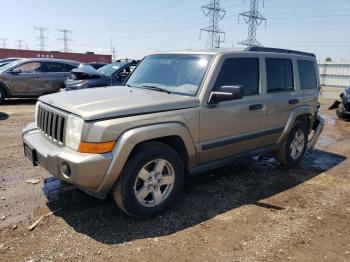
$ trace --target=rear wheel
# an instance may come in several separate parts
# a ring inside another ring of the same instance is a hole
[[[308,137],[307,130],[307,124],[303,121],[297,120],[294,125],[287,137],[283,141],[280,146],[279,150],[275,152],[276,157],[281,164],[287,166],[294,166],[300,163],[305,152],[307,144]]]
[[[4,89],[0,87],[0,104],[3,104],[5,100],[6,96],[6,94],[4,90],[2,90]]]
[[[113,196],[118,206],[125,212],[131,216],[138,218],[147,218],[152,217],[166,210],[171,204],[182,186],[183,182],[184,170],[183,163],[175,150],[166,144],[155,142],[150,142],[140,146],[137,151],[133,154],[127,162],[113,190]]]

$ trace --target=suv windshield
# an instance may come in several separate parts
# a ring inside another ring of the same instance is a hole
[[[107,76],[111,76],[120,68],[126,64],[125,62],[118,62],[110,64],[109,64],[98,69],[97,71],[101,74]]]
[[[159,88],[175,93],[187,95],[196,95],[200,85],[212,58],[212,55],[195,55],[173,54],[168,55],[152,55],[145,58],[132,74],[126,84],[130,86],[143,88],[142,87],[148,88],[150,87]]]

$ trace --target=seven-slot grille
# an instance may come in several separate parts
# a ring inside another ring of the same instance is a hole
[[[59,143],[62,144],[64,143],[64,138],[66,119],[64,116],[58,114],[43,108],[43,107],[39,106],[38,108],[37,119],[37,124],[40,131],[50,138]]]

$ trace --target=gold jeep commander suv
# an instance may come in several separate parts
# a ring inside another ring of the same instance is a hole
[[[236,158],[245,155],[273,151],[282,165],[293,166],[299,164],[306,149],[312,149],[324,126],[324,120],[318,115],[319,77],[315,55],[291,50],[254,47],[243,51],[226,51],[182,52],[158,54],[145,57],[121,87],[94,88],[69,92],[64,92],[40,97],[36,107],[35,123],[29,124],[23,131],[23,141],[26,155],[34,165],[39,165],[48,170],[52,175],[98,196],[112,192],[117,205],[130,216],[142,218],[156,215],[168,208],[181,189],[184,180],[188,176],[229,164]]]

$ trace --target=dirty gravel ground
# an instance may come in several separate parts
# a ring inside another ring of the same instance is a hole
[[[0,220],[0,261],[189,261],[350,261],[350,159],[350,122],[337,120],[334,113],[325,108],[332,101],[322,101],[322,111],[326,120],[326,127],[315,152],[307,154],[301,166],[294,169],[282,168],[270,155],[237,161],[229,166],[189,179],[182,193],[170,211],[152,220],[141,221],[129,219],[115,206],[111,198],[102,201],[91,197],[50,177],[46,171],[40,168],[33,168],[23,156],[20,130],[33,119],[34,100],[9,101],[0,108]],[[28,231],[27,227],[41,216],[60,207],[61,211],[44,219],[33,231]],[[35,185],[24,183],[27,178],[40,178],[40,183]]]

